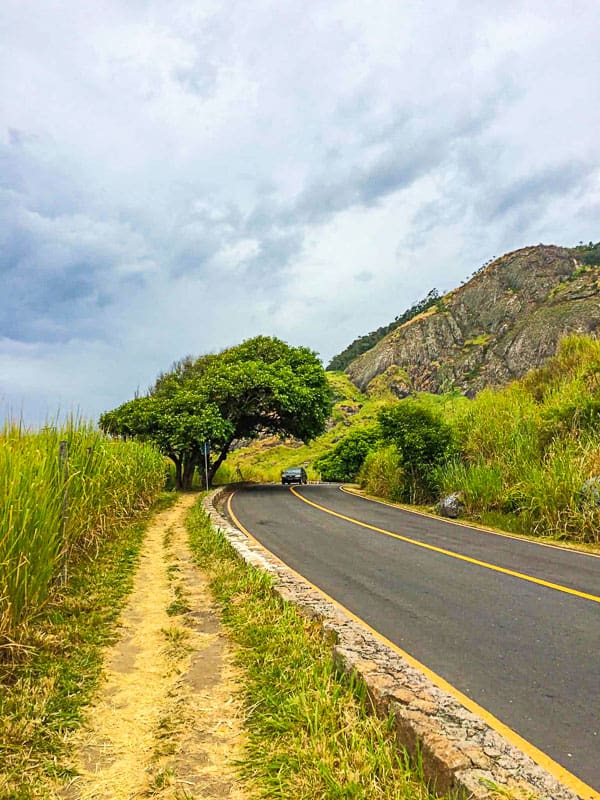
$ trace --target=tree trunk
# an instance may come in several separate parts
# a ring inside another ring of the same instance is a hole
[[[198,460],[197,456],[191,456],[184,459],[183,465],[182,482],[181,488],[185,491],[188,491],[192,489],[194,475]]]
[[[175,483],[177,491],[183,489],[182,460],[182,459],[174,454],[175,453],[169,452],[168,456],[173,462],[175,466]]]
[[[225,459],[228,453],[230,447],[235,437],[231,437],[229,441],[226,443],[218,457],[214,463],[209,465],[209,486],[212,486],[212,481],[217,471]]]

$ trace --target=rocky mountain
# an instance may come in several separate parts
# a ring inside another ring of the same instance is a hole
[[[396,328],[372,348],[355,359],[345,370],[355,385],[371,394],[389,390],[401,397],[413,391],[427,391],[436,393],[456,389],[471,396],[484,387],[501,385],[521,376],[555,353],[558,340],[566,334],[576,332],[600,335],[600,244],[575,248],[539,245],[518,250],[503,256],[480,270],[465,284],[440,298],[429,309]]]

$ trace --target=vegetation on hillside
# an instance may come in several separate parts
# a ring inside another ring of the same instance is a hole
[[[356,339],[338,355],[334,356],[327,367],[328,371],[343,371],[356,358],[373,347],[382,339],[391,332],[437,303],[440,299],[438,291],[434,287],[426,297],[416,303],[401,315],[396,317],[392,322]]]
[[[21,637],[28,623],[41,609],[52,590],[66,582],[73,564],[90,553],[95,553],[100,540],[137,512],[149,506],[165,483],[165,463],[163,457],[151,446],[135,443],[111,442],[87,424],[72,422],[61,427],[47,427],[38,432],[31,432],[18,425],[6,425],[0,436],[0,479],[2,486],[2,505],[0,509],[0,653]]]
[[[100,417],[100,427],[108,433],[155,443],[175,464],[177,488],[191,489],[196,469],[203,472],[207,457],[209,483],[227,456],[234,441],[241,439],[254,439],[266,433],[292,436],[307,442],[323,431],[330,409],[330,390],[324,371],[315,353],[304,347],[291,347],[276,338],[259,336],[217,354],[185,359],[176,363],[170,371],[159,376],[154,386],[146,396],[137,398]],[[204,453],[208,444],[211,453]]]
[[[521,379],[500,390],[485,389],[472,400],[458,394],[434,395],[419,393],[401,400],[366,398],[343,375],[328,375],[339,390],[330,430],[305,449],[291,441],[271,448],[266,442],[235,452],[232,459],[240,471],[237,479],[278,480],[280,468],[296,463],[306,465],[311,479],[358,481],[369,493],[397,501],[433,505],[445,494],[459,493],[468,516],[515,531],[596,544],[600,542],[600,341],[584,336],[573,336],[562,339],[557,355]],[[237,477],[231,472],[222,479],[233,480]]]
[[[472,402],[459,398],[447,404],[440,422],[450,430],[453,442],[444,459],[437,464],[420,461],[428,481],[421,483],[422,501],[434,502],[442,494],[459,493],[468,514],[481,516],[524,532],[594,543],[600,543],[600,342],[589,337],[573,336],[562,340],[557,355],[544,366],[501,390],[483,390]],[[398,483],[398,474],[390,475],[390,489],[381,486],[381,475],[374,468],[375,454],[365,461],[360,476],[361,484],[368,490],[374,490],[373,476],[377,475],[377,489],[392,499],[405,499],[410,475],[404,452],[399,445],[400,468],[407,476]],[[420,401],[408,399],[398,404],[405,407],[416,406]]]
[[[600,242],[594,244],[591,240],[586,246],[582,244],[574,248],[577,254],[577,259],[589,266],[600,265]]]

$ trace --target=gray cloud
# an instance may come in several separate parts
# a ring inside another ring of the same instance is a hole
[[[382,1],[369,9],[354,0],[335,0],[328,4],[234,0],[225,6],[193,0],[115,0],[97,5],[41,5],[31,0],[5,0],[0,9],[0,345],[0,394],[18,403],[25,395],[34,406],[75,403],[92,413],[122,399],[184,353],[223,347],[259,331],[315,347],[326,359],[361,333],[390,321],[434,286],[451,288],[491,256],[541,240],[566,244],[595,239],[600,195],[599,93],[600,41],[594,0],[579,2],[576,18],[568,9],[543,3],[439,4],[435,8]],[[79,354],[114,380],[114,385],[68,381]]]
[[[538,209],[553,199],[567,197],[573,192],[581,193],[585,191],[589,180],[594,177],[590,173],[590,165],[577,160],[555,166],[551,165],[543,169],[534,171],[524,177],[514,179],[511,183],[498,186],[493,196],[490,197],[487,209],[487,218],[491,219],[508,214],[522,213],[524,209]]]

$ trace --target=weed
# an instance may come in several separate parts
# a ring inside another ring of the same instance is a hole
[[[222,617],[238,647],[238,663],[242,670],[246,708],[247,745],[245,756],[240,765],[242,775],[258,797],[335,800],[414,799],[431,797],[422,781],[408,768],[405,754],[398,751],[390,721],[369,716],[365,688],[361,682],[336,671],[329,648],[322,638],[318,624],[301,616],[294,606],[281,600],[272,590],[272,578],[243,563],[220,532],[214,530],[200,506],[195,506],[188,517],[191,545],[200,566],[211,577],[211,588],[222,611]]]

